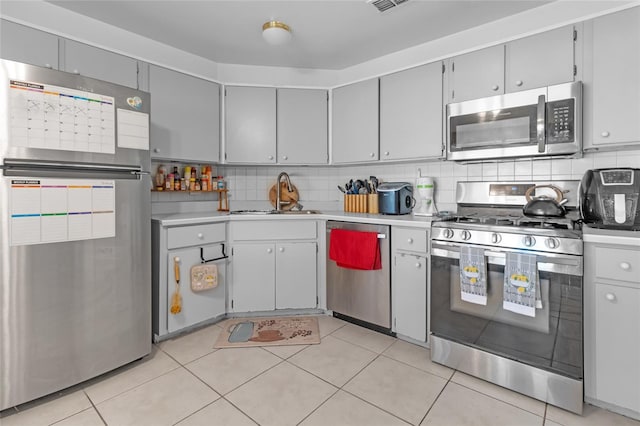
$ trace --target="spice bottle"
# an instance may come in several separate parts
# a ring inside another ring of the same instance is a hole
[[[180,181],[180,185],[179,187],[181,191],[186,191],[187,189],[187,181],[186,183],[185,178],[181,178]]]
[[[209,191],[208,180],[206,176],[206,171],[204,175],[204,176],[201,177],[201,190],[204,191]]]
[[[196,190],[195,186],[196,182],[196,179],[194,178],[190,178],[189,181],[189,191],[194,191]]]
[[[226,186],[226,182],[224,181],[223,176],[218,176],[217,179],[217,189],[220,190],[224,190]]]
[[[165,189],[168,191],[173,191],[174,189],[175,182],[174,181],[174,177],[173,173],[169,173],[169,174],[167,177],[165,184]]]

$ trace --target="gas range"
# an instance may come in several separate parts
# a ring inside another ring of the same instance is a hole
[[[577,204],[577,181],[552,182],[564,191],[568,200],[567,205],[568,211],[566,217],[528,217],[523,215],[522,208],[526,202],[524,192],[530,186],[543,184],[539,182],[459,182],[457,189],[458,211],[456,215],[445,217],[432,223],[432,240],[445,242],[528,250],[539,252],[582,255],[581,227],[578,214],[575,208]]]

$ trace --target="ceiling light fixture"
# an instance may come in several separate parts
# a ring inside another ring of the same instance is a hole
[[[263,37],[269,44],[274,45],[281,45],[286,43],[290,40],[292,36],[290,27],[282,22],[278,21],[267,21],[263,26]]]

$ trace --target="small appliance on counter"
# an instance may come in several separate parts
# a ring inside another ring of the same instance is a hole
[[[381,183],[378,187],[379,213],[383,214],[396,215],[410,214],[415,204],[415,200],[413,196],[413,186],[407,182],[389,182],[385,183]]]
[[[584,223],[593,228],[640,231],[640,207],[638,203],[640,192],[640,169],[626,168],[613,168],[611,169],[600,169],[588,170],[584,175],[580,183],[579,198],[580,213]]]
[[[416,200],[416,211],[414,211],[414,215],[421,216],[433,216],[439,214],[435,205],[435,180],[431,177],[423,177],[419,168],[419,173],[416,182],[416,187],[418,196]]]

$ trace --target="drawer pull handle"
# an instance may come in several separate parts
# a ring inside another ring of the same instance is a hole
[[[202,233],[198,233],[197,236],[197,238],[202,240],[203,238],[204,240],[204,234]]]
[[[608,301],[612,302],[616,300],[616,298],[615,294],[611,293],[606,293],[605,297]]]
[[[408,238],[407,242],[410,244],[414,243],[413,242],[413,239],[412,238]]]
[[[624,270],[629,271],[631,267],[630,263],[626,262],[622,262],[621,264],[620,262],[620,267]]]

